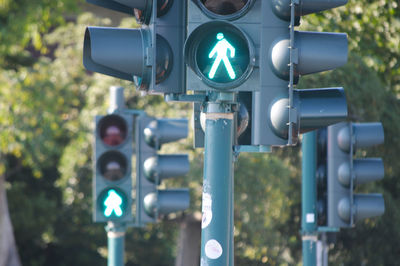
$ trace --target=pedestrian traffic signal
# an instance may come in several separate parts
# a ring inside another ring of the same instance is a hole
[[[94,222],[105,222],[111,220],[116,220],[126,222],[132,220],[131,206],[132,206],[131,194],[132,186],[131,168],[132,146],[133,136],[132,132],[133,126],[132,116],[117,113],[104,116],[96,116],[95,123],[94,168],[93,191],[93,204],[94,208],[93,215]]]
[[[298,81],[300,76],[333,69],[341,66],[347,62],[347,34],[294,31],[294,27],[299,24],[300,16],[325,10],[346,4],[347,0],[337,0],[333,1],[317,0],[283,1],[279,0],[263,1],[259,0],[239,1],[209,1],[195,0],[188,3],[188,38],[185,44],[185,60],[189,68],[187,72],[187,88],[196,91],[206,91],[210,90],[240,92],[239,99],[251,115],[251,124],[242,136],[251,136],[250,143],[245,142],[246,145],[278,146],[295,144],[299,134],[342,121],[347,115],[347,106],[343,88],[331,88],[298,90],[293,87]]]
[[[381,179],[384,177],[384,166],[381,158],[371,158],[357,159],[353,158],[356,150],[380,144],[384,142],[384,133],[381,123],[339,123],[328,127],[328,140],[327,159],[328,163],[327,176],[328,177],[327,186],[328,226],[342,228],[354,226],[355,223],[363,219],[382,215],[385,209],[383,196],[380,194],[359,194],[353,192],[357,185]]]
[[[249,90],[240,85],[249,80],[255,64],[255,46],[252,38],[257,36],[257,32],[254,32],[255,27],[261,26],[260,22],[253,19],[254,12],[251,8],[255,1],[198,1],[189,1],[188,14],[188,22],[189,36],[185,44],[185,58],[186,62],[192,71],[188,71],[187,87],[192,90],[209,90],[210,87],[216,89],[223,90],[227,90],[231,89],[236,91]],[[256,78],[257,74],[253,76],[251,78]],[[203,83],[199,83],[199,77]],[[254,38],[258,41],[259,38]]]
[[[139,225],[156,222],[160,215],[178,211],[182,211],[188,208],[190,201],[188,189],[172,189],[160,190],[157,188],[164,179],[181,176],[185,175],[189,170],[189,161],[187,155],[157,154],[162,144],[176,141],[187,137],[188,132],[186,119],[158,119],[144,115],[139,117],[136,123],[136,156],[137,162],[136,169],[137,173],[136,178],[136,218]]]
[[[112,10],[134,15],[139,23],[144,26],[139,29],[129,29],[102,27],[88,27],[85,32],[83,58],[84,66],[89,70],[118,78],[135,82],[137,89],[147,91],[151,93],[172,93],[179,94],[185,92],[185,78],[183,57],[182,53],[186,30],[186,1],[160,0],[156,1],[144,0],[130,1],[124,0],[86,0],[89,2]]]

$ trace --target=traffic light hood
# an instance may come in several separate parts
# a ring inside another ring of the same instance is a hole
[[[297,17],[330,9],[344,5],[349,1],[347,0],[298,0],[299,3],[295,5],[295,15]],[[274,13],[279,17],[284,20],[290,21],[290,8],[291,0],[271,0],[271,5]]]
[[[134,81],[134,76],[138,76],[144,78],[152,73],[146,68],[145,59],[145,49],[150,46],[150,42],[149,37],[146,31],[141,29],[129,29],[98,27],[87,27],[84,40],[83,63],[88,70],[131,81]]]
[[[295,47],[297,50],[297,64],[294,65],[294,74],[297,78],[300,75],[305,75],[334,69],[347,63],[348,47],[347,34],[341,33],[313,32],[309,32],[295,31]],[[271,52],[270,50],[271,59],[270,63],[272,68],[276,75],[285,80],[289,80],[290,44],[290,39],[288,35],[277,39],[271,46]]]

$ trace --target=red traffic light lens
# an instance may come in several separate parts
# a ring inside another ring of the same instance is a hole
[[[110,115],[103,117],[99,123],[99,131],[100,137],[103,143],[109,146],[117,146],[124,142],[127,136],[127,127],[126,123],[124,119],[117,115]]]

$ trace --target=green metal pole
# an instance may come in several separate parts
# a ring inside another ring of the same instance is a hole
[[[302,244],[303,266],[316,266],[316,246],[318,238],[317,233],[316,205],[317,205],[316,191],[317,187],[316,180],[316,152],[317,154],[316,145],[316,130],[303,135],[302,150]]]
[[[203,185],[202,208],[203,215],[202,220],[201,255],[201,265],[214,266],[229,266],[233,265],[233,156],[234,134],[234,112],[232,109],[236,101],[234,93],[216,93],[210,95],[210,100],[206,104],[204,112],[205,114],[205,134],[204,157],[204,180]]]
[[[106,229],[108,241],[108,266],[123,266],[124,264],[124,243],[125,231],[125,227],[120,225],[121,224],[110,222],[108,222],[108,223],[105,229]]]

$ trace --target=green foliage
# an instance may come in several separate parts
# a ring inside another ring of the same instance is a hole
[[[0,66],[7,68],[17,68],[21,65],[30,65],[32,61],[29,57],[33,56],[26,52],[25,49],[29,44],[30,48],[41,53],[48,53],[49,49],[43,37],[49,30],[64,23],[64,16],[65,12],[71,12],[75,10],[79,1],[73,0],[64,0],[58,1],[44,0],[20,0],[16,1],[8,0],[0,0]]]

